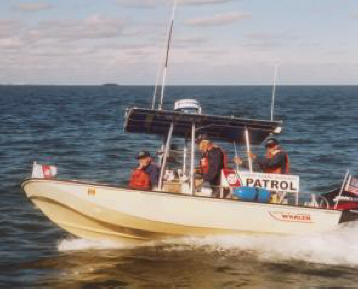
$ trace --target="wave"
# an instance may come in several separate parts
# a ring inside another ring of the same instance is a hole
[[[132,248],[132,246],[125,245],[120,243],[107,240],[101,240],[99,241],[83,239],[64,239],[59,242],[57,246],[58,250],[59,251],[63,252],[70,251],[77,251],[94,250],[127,249]]]
[[[229,256],[240,256],[244,252],[252,254],[260,260],[270,262],[295,261],[302,261],[311,263],[335,265],[349,265],[353,266],[358,265],[358,225],[342,227],[329,233],[312,234],[303,236],[222,236],[200,238],[190,238],[182,239],[181,242],[192,247],[192,249],[203,248],[210,251],[220,251]],[[176,250],[173,246],[171,249]]]
[[[265,262],[276,263],[291,261],[297,261],[320,264],[354,266],[358,265],[358,225],[343,226],[334,231],[327,233],[311,234],[303,236],[242,235],[218,236],[196,237],[188,237],[155,241],[145,243],[139,247],[157,247],[166,252],[171,251],[197,251],[204,250],[208,253],[215,253],[219,252],[225,256],[231,257],[240,256],[244,253],[249,254],[261,261]],[[99,250],[110,250],[114,249],[119,250],[138,249],[138,246],[132,246],[106,241],[92,241],[80,239],[61,240],[58,246],[58,251]]]

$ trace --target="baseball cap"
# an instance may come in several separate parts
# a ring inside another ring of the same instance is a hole
[[[208,135],[206,134],[199,134],[195,141],[196,143],[197,144],[201,144],[199,143],[203,140],[209,140]]]
[[[268,138],[265,143],[265,147],[271,146],[274,145],[278,145],[279,143],[277,139],[273,138]]]
[[[137,154],[136,159],[146,158],[144,157],[150,157],[150,153],[147,151],[141,151]]]

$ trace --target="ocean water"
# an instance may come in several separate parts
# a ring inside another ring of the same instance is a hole
[[[161,140],[154,136],[130,135],[123,133],[123,113],[127,106],[148,107],[151,102],[153,87],[97,86],[76,87],[54,86],[0,86],[0,288],[345,288],[358,288],[358,225],[342,228],[327,234],[315,234],[299,237],[270,237],[234,236],[178,239],[146,244],[140,247],[127,247],[107,242],[96,242],[75,238],[53,224],[26,199],[20,187],[21,181],[30,175],[32,161],[56,164],[59,168],[59,177],[126,185],[130,170],[136,165],[135,153],[144,148],[155,153]],[[358,86],[287,86],[277,88],[276,119],[284,120],[285,126],[284,132],[279,138],[283,146],[289,153],[293,172],[301,175],[301,191],[318,193],[326,191],[340,184],[347,168],[358,175]],[[270,115],[270,102],[271,88],[264,86],[210,87],[168,87],[164,106],[171,108],[175,99],[184,98],[198,98],[205,113],[268,119]],[[232,154],[233,148],[226,145],[225,149]],[[255,151],[262,154],[262,147],[255,147]]]

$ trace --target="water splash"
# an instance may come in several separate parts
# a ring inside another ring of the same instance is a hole
[[[67,251],[75,251],[96,250],[126,249],[131,248],[127,245],[111,241],[105,240],[100,241],[81,239],[64,239],[59,242],[57,247],[59,252],[60,251],[64,252]]]
[[[342,227],[329,233],[311,234],[303,236],[216,236],[201,238],[186,238],[179,240],[170,240],[174,243],[181,244],[178,246],[172,246],[169,250],[187,250],[189,246],[193,250],[201,248],[210,251],[220,252],[227,256],[239,256],[244,252],[252,254],[260,260],[272,262],[293,261],[301,261],[320,264],[341,265],[358,265],[358,225],[352,226]]]
[[[220,236],[194,237],[189,237],[163,240],[144,243],[142,247],[159,247],[164,251],[188,251],[205,250],[208,254],[216,252],[230,257],[241,256],[243,252],[252,255],[262,261],[276,262],[291,261],[300,261],[319,264],[340,265],[358,265],[358,225],[351,225],[338,228],[337,230],[327,233],[311,234],[303,236],[264,236],[242,235]],[[138,246],[130,246],[127,244],[116,243],[109,241],[93,241],[81,239],[65,239],[60,242],[58,246],[59,251],[103,250],[125,250],[138,248]]]

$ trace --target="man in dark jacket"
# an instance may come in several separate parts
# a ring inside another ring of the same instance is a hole
[[[207,163],[207,168],[203,168],[202,171],[203,176],[203,180],[209,183],[212,189],[212,196],[216,198],[220,196],[220,187],[219,189],[220,183],[221,171],[224,167],[224,154],[221,148],[211,142],[206,135],[200,135],[197,140],[197,143],[202,154],[202,164],[203,163]],[[207,159],[204,162],[203,159]]]

